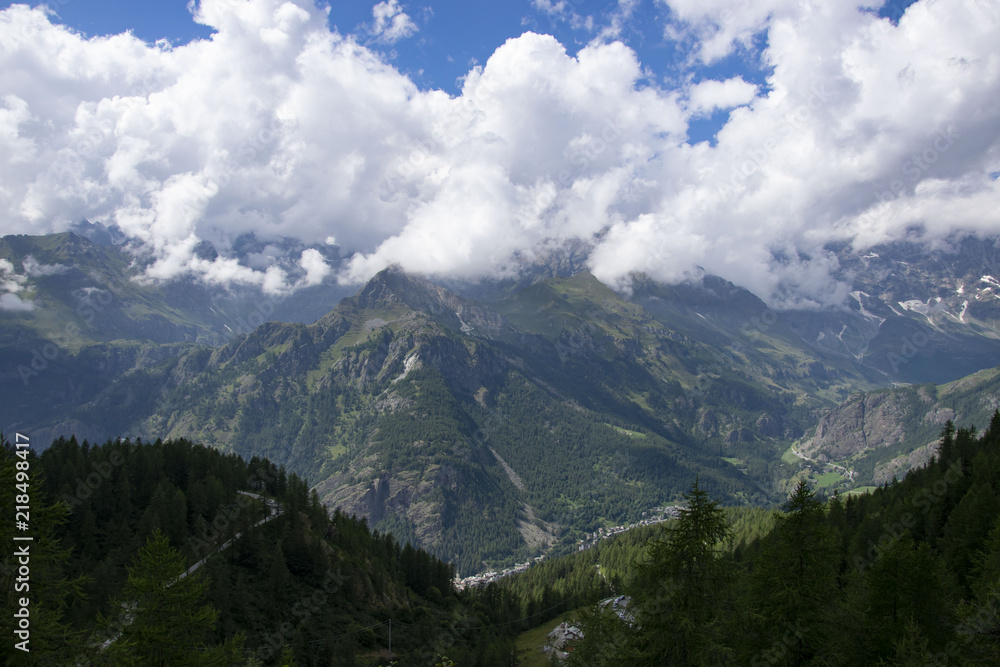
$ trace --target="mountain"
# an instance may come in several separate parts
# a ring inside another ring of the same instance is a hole
[[[152,415],[134,427],[137,432],[190,437],[225,450],[262,453],[315,479],[322,499],[449,559],[465,572],[481,568],[491,557],[523,557],[610,520],[616,522],[675,499],[674,489],[696,473],[733,500],[767,496],[758,484],[704,448],[680,420],[660,418],[654,406],[690,402],[677,382],[665,387],[637,358],[629,343],[596,336],[605,354],[575,353],[572,345],[519,329],[497,311],[472,303],[428,281],[389,268],[312,326],[270,323],[215,350],[193,351],[162,367],[155,382],[166,389],[149,405]],[[83,407],[81,419],[95,419],[121,399],[112,393]],[[760,400],[748,385],[733,390],[749,401]],[[577,344],[589,350],[595,336]],[[784,409],[780,400],[773,400],[773,410]],[[594,287],[593,278],[579,278]]]
[[[846,247],[834,248],[840,269],[837,277],[852,286],[846,311],[787,313],[789,327],[814,345],[852,356],[861,363],[882,373],[885,381],[944,383],[1000,363],[1000,239],[967,237],[930,252],[920,245],[903,241],[875,246],[864,254],[853,253]]]
[[[0,477],[13,486],[16,463],[29,462],[32,472],[31,499],[30,588],[14,585],[19,565],[13,548],[0,555],[0,573],[7,609],[20,609],[30,595],[30,630],[21,655],[10,641],[0,651],[2,664],[35,665],[106,664],[198,664],[243,665],[373,664],[429,665],[442,653],[464,664],[506,664],[499,659],[483,661],[483,652],[510,653],[508,632],[487,629],[473,591],[457,594],[452,587],[453,569],[447,564],[368,527],[363,520],[325,511],[307,481],[262,458],[243,459],[184,441],[155,442],[117,441],[89,447],[62,438],[37,458],[4,442],[0,446]],[[15,617],[8,614],[3,622],[4,632],[15,637]],[[235,656],[219,660],[220,647],[236,645]],[[2,535],[10,543],[15,527],[11,522]],[[8,496],[2,507],[14,511],[14,496]]]
[[[84,222],[71,232],[42,236],[10,235],[0,239],[0,333],[0,401],[5,407],[8,427],[32,429],[40,441],[50,441],[63,433],[99,441],[110,435],[119,435],[135,417],[137,397],[128,395],[112,414],[105,414],[98,423],[86,423],[71,417],[75,408],[121,381],[143,394],[142,380],[156,364],[192,349],[192,343],[216,345],[278,317],[292,315],[315,319],[330,309],[325,305],[342,297],[345,291],[334,284],[305,289],[288,298],[266,295],[256,288],[216,288],[184,279],[161,284],[141,279],[144,264],[127,250],[127,241],[115,229]]]
[[[0,266],[7,287],[17,285],[17,290],[8,295],[0,322],[0,345],[26,345],[54,341],[59,347],[74,351],[84,344],[97,341],[128,340],[158,343],[193,342],[216,345],[272,319],[311,322],[329,311],[329,305],[353,291],[331,283],[305,288],[286,296],[267,294],[254,286],[213,286],[183,278],[161,283],[143,277],[150,259],[130,251],[129,240],[114,235],[116,230],[85,222],[75,228],[86,236],[71,232],[40,236],[12,235],[0,238]],[[265,252],[268,245],[246,238],[238,246],[242,257]]]
[[[910,470],[923,466],[937,451],[946,422],[986,426],[1000,405],[1000,369],[994,367],[944,385],[923,384],[855,394],[842,404],[822,417],[814,430],[797,447],[801,455],[818,463],[839,465],[854,472],[853,485],[882,485],[897,477],[902,479]]]
[[[980,435],[963,426],[952,429],[934,460],[900,480],[868,493],[820,501],[805,483],[797,484],[780,511],[745,508],[724,510],[694,483],[681,515],[671,521],[628,532],[587,551],[551,560],[499,581],[493,597],[551,601],[557,615],[572,611],[573,632],[560,663],[572,666],[741,664],[927,665],[947,659],[948,664],[995,665],[1000,661],[1000,587],[1000,499],[995,488],[1000,461],[1000,412],[994,412]],[[518,644],[540,659],[543,634],[555,623],[520,637]]]
[[[994,289],[984,268],[997,254],[994,240],[970,242],[921,262],[906,244],[876,249],[860,259],[841,248],[844,277],[854,279],[857,309],[774,311],[749,291],[715,276],[667,286],[638,275],[630,294],[615,293],[579,267],[575,254],[533,268],[518,280],[446,286],[389,268],[312,323],[269,321],[210,345],[226,326],[205,314],[224,312],[171,297],[173,287],[136,283],[119,251],[70,234],[56,237],[8,237],[10,262],[26,287],[19,294],[36,302],[36,310],[4,314],[4,329],[12,333],[3,347],[6,422],[45,440],[70,431],[95,440],[123,436],[187,438],[245,456],[262,455],[314,480],[324,502],[367,518],[370,524],[454,563],[463,574],[511,560],[572,549],[583,533],[636,520],[644,512],[676,501],[695,475],[711,493],[730,504],[767,504],[777,500],[798,468],[788,449],[844,401],[908,378],[951,380],[1000,360]],[[32,268],[71,263],[69,250],[43,255],[45,243],[73,249],[80,262],[118,261],[119,283],[105,283],[118,310],[73,347],[57,347],[57,359],[44,357],[48,311],[68,312],[83,288],[89,272]],[[165,323],[161,339],[115,339],[141,316]],[[32,348],[41,354],[40,369],[21,383],[19,368],[31,369]],[[892,451],[895,458],[924,443],[916,435]],[[190,325],[193,339],[180,343],[170,326]],[[904,331],[897,362],[890,354],[898,331]]]

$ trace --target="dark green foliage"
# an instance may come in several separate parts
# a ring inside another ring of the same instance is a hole
[[[752,622],[752,635],[760,651],[778,643],[793,628],[794,641],[789,642],[787,658],[792,665],[807,662],[832,647],[833,621],[830,609],[837,595],[838,558],[836,533],[826,520],[823,504],[819,501],[802,481],[785,505],[783,513],[753,560],[754,568],[749,580],[750,593],[759,605]]]
[[[994,416],[989,430],[977,438],[973,429],[944,428],[941,457],[900,481],[867,495],[821,504],[804,484],[798,485],[773,528],[756,543],[731,552],[738,555],[733,561],[717,546],[727,530],[722,515],[702,493],[692,493],[686,517],[676,521],[666,540],[651,541],[649,558],[634,569],[632,622],[598,608],[588,611],[580,618],[588,637],[578,645],[572,661],[582,665],[648,664],[852,665],[995,664],[1000,656],[1000,509],[993,488],[1000,464],[1000,416]]]
[[[723,511],[700,487],[697,479],[686,497],[686,505],[679,518],[672,522],[665,538],[650,545],[648,558],[640,563],[630,593],[637,610],[635,614],[635,629],[626,656],[644,666],[674,662],[687,665],[723,664],[732,660],[732,648],[727,640],[726,614],[731,611],[731,593],[735,570],[728,553],[732,534]]]
[[[4,638],[0,650],[3,664],[38,665],[55,664],[65,657],[85,650],[84,634],[67,619],[67,607],[80,602],[86,578],[73,573],[70,550],[60,540],[60,533],[67,523],[69,512],[64,504],[51,502],[42,491],[46,483],[44,472],[33,452],[17,448],[0,433],[0,505],[6,518],[0,529],[0,541],[4,545],[0,562],[0,585],[3,591],[3,613],[0,625]],[[19,532],[15,528],[16,505],[27,506],[28,532]],[[23,628],[16,614],[28,623],[27,636],[19,636],[14,632]],[[32,541],[14,541],[15,537],[31,536]],[[14,647],[22,641],[25,652]],[[21,604],[22,599],[28,601],[26,608]]]
[[[98,664],[243,664],[249,657],[263,665],[375,664],[375,655],[386,652],[388,621],[393,619],[393,654],[399,665],[426,665],[436,649],[465,664],[509,664],[513,626],[490,628],[490,617],[472,595],[458,596],[452,587],[454,568],[423,551],[399,544],[391,535],[371,531],[364,521],[337,512],[329,515],[306,480],[256,456],[251,462],[185,441],[146,444],[118,441],[96,447],[63,439],[32,462],[38,481],[34,503],[44,510],[37,527],[47,526],[33,568],[41,594],[34,599],[32,648],[40,664],[67,664],[86,659]],[[264,499],[278,503],[282,514],[258,526],[271,512]],[[177,575],[203,559],[195,574],[179,580]],[[70,511],[69,522],[46,519]],[[242,535],[223,551],[219,547],[238,533]],[[45,505],[48,497],[63,497],[63,503]],[[131,623],[121,622],[123,613],[134,617]]]
[[[239,635],[222,645],[208,647],[207,642],[215,626],[220,612],[204,602],[209,585],[201,571],[186,576],[183,554],[171,547],[164,533],[156,531],[134,559],[120,598],[111,605],[118,616],[102,620],[109,644],[98,656],[98,664],[139,664],[165,667],[169,665],[234,665],[240,662],[243,640]]]

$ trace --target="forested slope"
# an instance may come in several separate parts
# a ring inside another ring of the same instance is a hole
[[[624,620],[607,608],[595,608],[583,614],[584,640],[578,644],[570,662],[583,665],[740,664],[767,665],[818,664],[833,665],[998,664],[1000,653],[1000,413],[996,413],[984,434],[946,424],[938,456],[902,481],[886,485],[869,494],[820,503],[804,483],[798,486],[768,534],[742,549],[731,549],[732,527],[724,512],[696,483],[689,494],[687,508],[662,538],[652,540],[622,586],[633,602]]]
[[[453,567],[386,534],[372,533],[364,521],[336,513],[329,515],[305,480],[262,459],[245,460],[182,440],[151,443],[120,441],[94,447],[71,440],[59,440],[40,457],[18,455],[6,442],[3,451],[4,488],[13,487],[16,462],[28,461],[32,480],[31,653],[17,656],[21,664],[149,664],[158,646],[171,645],[183,664],[284,664],[292,658],[300,665],[371,664],[388,661],[389,623],[392,619],[392,656],[399,664],[428,665],[444,655],[463,664],[501,664],[510,650],[502,631],[487,628],[469,600],[459,598],[452,588]],[[167,619],[143,612],[150,588],[137,587],[136,581],[157,582],[152,588],[157,604],[170,605],[173,593],[191,600]],[[7,609],[15,609],[17,562],[7,549],[0,570]],[[204,565],[179,582],[176,576],[204,558]],[[11,641],[3,646],[5,665],[13,658]],[[1,536],[9,545],[14,530],[10,521]],[[12,496],[4,494],[4,507],[13,516]],[[11,637],[11,614],[5,615],[4,634]]]

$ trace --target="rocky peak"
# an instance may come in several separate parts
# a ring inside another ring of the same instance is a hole
[[[516,336],[517,332],[504,318],[493,310],[461,297],[421,276],[407,273],[398,267],[389,267],[376,274],[355,296],[348,300],[353,307],[361,310],[394,308],[403,305],[415,311],[429,315],[433,320],[454,331],[483,338],[500,339]]]

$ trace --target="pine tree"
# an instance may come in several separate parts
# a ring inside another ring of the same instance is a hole
[[[0,659],[5,664],[41,665],[66,663],[86,653],[82,635],[66,619],[65,610],[72,600],[82,600],[86,577],[68,578],[70,551],[58,537],[58,528],[68,520],[69,508],[64,502],[50,504],[42,490],[46,484],[34,454],[25,449],[15,449],[0,432],[0,484],[4,491],[0,498],[0,505],[7,520],[0,527],[0,541],[5,545],[0,560],[0,585],[3,591],[3,621],[0,625],[4,638]],[[30,532],[17,535],[33,537],[32,541],[15,541],[15,508],[22,490],[30,501],[29,520]],[[19,618],[14,617],[23,611],[27,613],[28,637],[20,636],[14,632],[21,629]],[[27,550],[30,572],[27,577],[21,576],[22,558],[18,553]],[[14,648],[26,638],[27,653]],[[28,600],[28,605],[23,608],[21,600]]]
[[[940,435],[941,439],[937,455],[938,465],[941,470],[946,470],[951,463],[954,453],[955,442],[954,438],[956,430],[955,424],[952,420],[948,420]]]
[[[109,664],[138,664],[154,666],[181,665],[229,665],[238,663],[242,649],[243,639],[239,636],[221,645],[209,646],[206,641],[217,621],[219,612],[204,602],[209,583],[200,571],[185,577],[184,558],[180,552],[170,546],[166,536],[157,530],[137,555],[128,571],[128,578],[121,597],[113,608],[123,610],[119,617],[102,619],[102,624],[111,632],[100,660]]]
[[[766,650],[781,664],[803,664],[818,654],[829,641],[833,628],[829,621],[837,590],[838,555],[835,534],[827,522],[823,506],[803,481],[798,484],[757,558],[750,589],[760,611],[760,625],[755,633],[761,650]]]
[[[639,629],[633,657],[643,664],[673,664],[696,665],[722,664],[731,659],[731,651],[727,644],[727,615],[734,571],[726,550],[731,534],[724,512],[700,487],[697,478],[686,497],[687,506],[673,523],[666,539],[652,544],[647,562],[640,564],[632,595],[637,604],[636,624]]]

